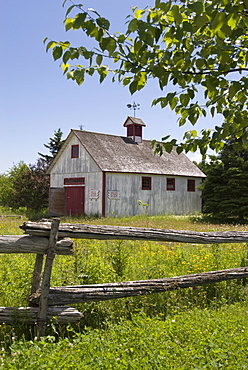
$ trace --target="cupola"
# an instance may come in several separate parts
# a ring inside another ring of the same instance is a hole
[[[141,143],[142,141],[142,127],[144,127],[146,126],[144,122],[140,118],[132,117],[128,116],[126,120],[123,125],[123,126],[127,128],[127,136],[128,138],[133,140],[136,143]]]

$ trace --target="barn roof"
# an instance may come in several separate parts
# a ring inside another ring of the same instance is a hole
[[[79,141],[94,160],[102,171],[109,172],[134,173],[159,174],[168,175],[194,177],[205,177],[204,173],[199,168],[193,164],[185,154],[178,154],[174,148],[170,154],[164,151],[162,156],[156,155],[154,154],[154,150],[151,146],[151,141],[144,140],[140,143],[136,143],[126,137],[91,132],[72,129],[64,144],[64,149],[74,134],[77,137]],[[60,156],[63,154],[63,146],[60,151],[50,166],[48,172],[50,172]]]

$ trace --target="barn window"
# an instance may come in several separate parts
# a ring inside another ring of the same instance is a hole
[[[175,191],[175,178],[168,178],[166,179],[167,183],[166,186],[167,190],[171,191]]]
[[[142,190],[151,190],[151,177],[142,177]]]
[[[84,185],[85,183],[85,178],[64,178],[64,185]]]
[[[71,158],[78,158],[79,156],[79,145],[72,145],[71,148]]]
[[[195,190],[195,180],[189,179],[187,181],[187,191],[189,191],[194,192]]]

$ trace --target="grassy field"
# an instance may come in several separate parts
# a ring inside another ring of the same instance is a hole
[[[0,328],[1,347],[0,368],[9,369],[96,369],[248,369],[248,287],[245,280],[224,282],[202,287],[196,287],[169,292],[131,298],[95,303],[80,304],[75,306],[85,315],[79,324],[59,326],[54,319],[49,325],[47,335],[41,342],[37,342],[35,328],[20,325],[10,326],[3,323]],[[118,241],[76,240],[74,244],[74,256],[57,256],[53,267],[52,286],[76,284],[85,284],[169,277],[248,265],[248,246],[243,243],[228,244],[196,245],[172,243]],[[0,255],[0,306],[24,306],[29,293],[35,255]],[[101,224],[203,231],[230,230],[248,230],[246,225],[223,225],[200,222],[200,217],[175,216],[139,216],[134,218],[80,219],[62,219],[61,222]],[[0,222],[0,234],[22,234],[19,225],[26,219],[2,218]]]

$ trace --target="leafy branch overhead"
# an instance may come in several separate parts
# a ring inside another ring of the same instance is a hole
[[[248,115],[247,106],[248,84],[247,74],[248,70],[248,0],[187,0],[163,2],[156,0],[154,6],[141,9],[134,7],[132,16],[127,17],[126,33],[110,33],[110,22],[93,9],[84,10],[82,5],[73,4],[68,7],[64,23],[66,30],[80,30],[93,40],[94,45],[90,50],[84,46],[72,47],[69,41],[59,43],[45,38],[46,50],[52,49],[53,60],[60,60],[62,69],[68,79],[73,79],[79,86],[83,83],[86,75],[98,74],[101,82],[109,75],[129,88],[131,94],[143,89],[151,78],[156,80],[162,92],[160,97],[153,100],[152,105],[159,105],[163,108],[167,106],[174,110],[179,117],[178,122],[181,127],[188,121],[194,126],[200,117],[209,114],[213,117],[219,114],[223,117],[222,123],[213,130],[208,129],[202,130],[200,134],[195,130],[185,131],[183,143],[179,143],[174,139],[165,138],[164,146],[169,152],[174,145],[179,152],[199,149],[204,155],[208,147],[218,151],[223,147],[223,142],[230,137],[237,137],[241,145],[248,140]],[[156,151],[163,150],[158,145]],[[76,9],[76,15],[71,15]],[[79,61],[74,65],[74,59]]]

